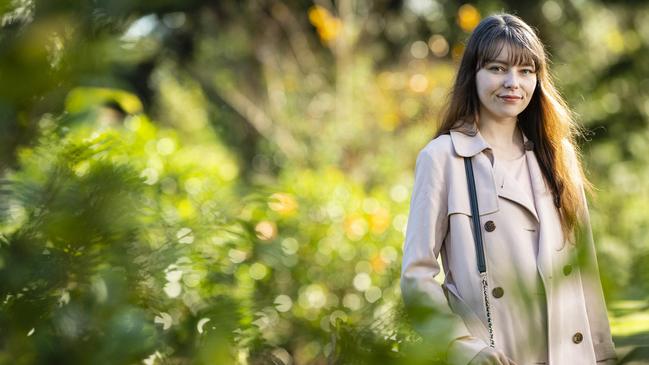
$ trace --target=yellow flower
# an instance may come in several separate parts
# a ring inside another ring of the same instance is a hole
[[[342,23],[339,18],[333,16],[326,8],[316,5],[309,9],[308,16],[310,21],[316,28],[321,40],[327,43],[334,41],[342,31]]]
[[[386,263],[381,259],[380,255],[377,254],[372,257],[371,262],[371,266],[373,271],[377,273],[381,273],[385,270],[386,266]]]
[[[321,27],[324,23],[326,18],[330,17],[329,11],[322,6],[317,5],[310,7],[308,15],[310,22],[316,27]]]
[[[294,214],[297,210],[298,204],[294,197],[292,195],[285,193],[275,193],[271,195],[269,200],[268,205],[272,210],[277,212],[281,215],[285,216]]]
[[[473,6],[469,4],[464,4],[459,8],[458,13],[458,24],[464,31],[469,32],[475,28],[479,22],[481,18],[479,11]]]
[[[361,216],[357,214],[353,214],[346,217],[344,221],[344,228],[346,235],[350,240],[355,241],[360,239],[367,233],[368,227],[367,221]]]
[[[380,207],[370,217],[370,228],[373,233],[378,234],[383,233],[389,226],[391,222],[390,215],[387,209]]]

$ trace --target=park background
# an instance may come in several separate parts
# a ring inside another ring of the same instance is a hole
[[[590,199],[590,212],[617,353],[624,363],[649,363],[649,42],[649,5],[642,1],[601,1],[577,0],[456,2],[435,0],[377,1],[183,0],[0,0],[0,364],[420,364],[436,362],[445,342],[445,318],[436,319],[437,344],[424,344],[410,329],[400,301],[399,270],[416,154],[432,138],[466,38],[482,17],[501,10],[515,13],[536,28],[547,47],[558,86],[588,133],[580,141],[588,175],[598,189]]]

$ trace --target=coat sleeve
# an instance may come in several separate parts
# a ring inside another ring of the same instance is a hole
[[[405,240],[401,276],[401,288],[403,299],[414,328],[425,340],[450,340],[448,357],[449,363],[465,365],[479,352],[487,346],[482,340],[472,336],[462,319],[450,309],[444,290],[435,279],[441,271],[437,260],[448,230],[447,198],[448,190],[443,178],[443,169],[429,150],[425,149],[418,154],[415,171],[415,180],[411,200]],[[450,333],[448,327],[453,329]]]
[[[603,364],[608,363],[612,360],[617,358],[611,334],[603,291],[600,279],[599,271],[594,243],[588,210],[588,206],[585,194],[582,187],[581,192],[582,203],[584,208],[579,240],[581,269],[582,282],[586,304],[586,308],[589,321],[593,344],[597,362]]]

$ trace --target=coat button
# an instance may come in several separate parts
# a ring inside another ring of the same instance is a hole
[[[572,271],[572,266],[570,264],[563,266],[563,274],[566,276],[570,275]]]
[[[496,226],[494,222],[490,220],[486,222],[484,226],[486,231],[489,232],[491,232],[495,230]]]
[[[497,287],[492,290],[492,295],[496,298],[500,298],[504,295],[504,291],[502,287]]]
[[[576,332],[573,336],[573,338],[572,339],[575,344],[578,344],[582,342],[583,338],[583,337],[582,333],[578,332]]]

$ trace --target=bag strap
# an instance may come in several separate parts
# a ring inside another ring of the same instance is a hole
[[[471,209],[471,217],[473,225],[473,232],[475,244],[478,270],[480,275],[483,292],[487,322],[490,340],[490,347],[495,348],[493,329],[489,300],[486,264],[480,219],[477,195],[472,165],[472,161],[470,157],[464,157],[465,169],[467,179],[469,194]]]
[[[473,231],[479,273],[486,273],[486,263],[483,244],[482,233],[480,222],[479,210],[476,190],[471,158],[465,156],[464,161],[469,191],[469,195],[472,215]]]

